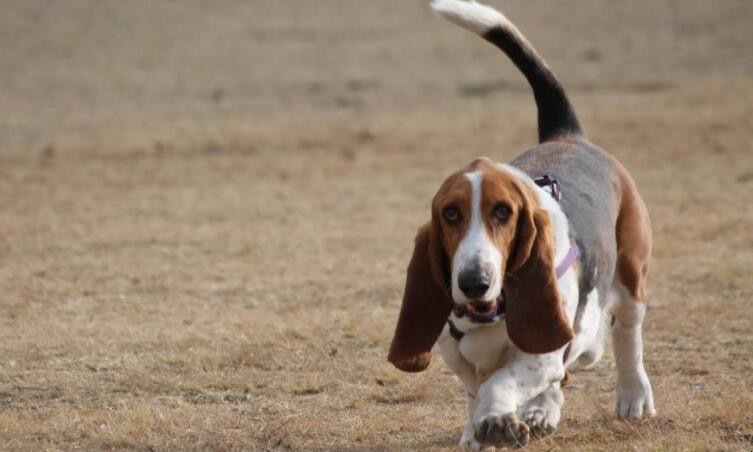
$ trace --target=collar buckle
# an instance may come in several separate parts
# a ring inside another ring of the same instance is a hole
[[[537,178],[533,179],[534,183],[540,187],[548,190],[551,195],[555,200],[559,202],[562,198],[561,189],[559,181],[549,174],[545,174]]]

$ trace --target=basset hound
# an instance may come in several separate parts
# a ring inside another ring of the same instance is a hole
[[[545,434],[557,428],[564,399],[560,386],[569,366],[590,366],[602,358],[605,332],[611,329],[617,370],[616,411],[618,418],[638,418],[655,414],[651,385],[643,365],[641,328],[646,308],[646,282],[652,243],[648,212],[629,173],[617,160],[587,139],[562,85],[530,44],[501,12],[473,1],[435,0],[432,7],[443,17],[479,35],[502,50],[520,70],[531,85],[538,109],[539,143],[506,165],[479,157],[443,181],[431,204],[431,221],[419,229],[408,271],[403,301],[388,358],[398,369],[414,373],[428,367],[435,342],[442,358],[462,382],[468,395],[468,420],[460,440],[461,447],[526,445],[532,433]]]

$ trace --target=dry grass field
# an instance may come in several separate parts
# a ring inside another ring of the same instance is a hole
[[[385,361],[400,303],[404,274],[416,229],[429,218],[429,200],[445,175],[480,154],[505,162],[535,142],[534,104],[524,80],[496,49],[434,17],[424,0],[297,0],[200,2],[4,0],[0,7],[0,450],[128,449],[157,450],[317,449],[452,450],[461,433],[466,412],[463,389],[437,357],[427,372],[403,375]],[[658,416],[642,422],[617,422],[613,415],[615,374],[611,353],[593,369],[572,375],[559,432],[529,444],[529,450],[753,450],[753,8],[753,1],[489,0],[514,19],[564,81],[592,139],[615,154],[631,170],[651,211],[656,241],[650,288],[650,309],[645,328],[647,369],[653,381]]]

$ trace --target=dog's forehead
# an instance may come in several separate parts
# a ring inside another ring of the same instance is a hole
[[[516,176],[499,166],[489,170],[489,171],[482,173],[482,178],[481,190],[484,197],[500,199],[501,198],[519,199],[521,194],[521,185]]]
[[[462,201],[471,196],[472,187],[465,168],[451,174],[442,182],[433,199],[433,204],[436,208],[439,205],[449,202],[457,202]]]
[[[462,171],[469,172],[478,172],[483,173],[490,172],[499,171],[499,165],[492,160],[486,157],[477,157],[470,162]]]
[[[500,196],[515,191],[516,184],[514,175],[507,171],[499,164],[485,157],[480,157],[471,161],[468,165],[452,174],[445,179],[437,193],[436,200],[441,201],[448,198],[465,198],[471,196],[473,181],[479,181],[482,195]]]

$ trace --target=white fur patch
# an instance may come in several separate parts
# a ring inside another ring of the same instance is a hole
[[[483,194],[482,189],[483,176],[479,171],[465,174],[471,184],[471,216],[468,230],[458,246],[452,265],[452,297],[458,303],[466,303],[470,301],[460,289],[458,279],[460,274],[465,268],[476,266],[492,268],[492,278],[489,288],[482,298],[488,301],[494,300],[499,296],[502,286],[502,277],[501,273],[502,255],[500,251],[491,240],[486,229],[481,211]]]
[[[579,364],[586,361],[588,366],[596,363],[603,353],[603,332],[602,325],[605,319],[599,300],[600,295],[597,289],[593,289],[587,296],[586,306],[578,325],[573,325],[576,331],[576,335],[571,342],[571,348],[569,357],[566,363],[566,368],[578,360]],[[575,316],[575,312],[570,314],[571,318]],[[578,359],[584,357],[583,361]]]
[[[433,9],[440,15],[450,21],[466,29],[478,34],[482,34],[493,28],[503,26],[508,22],[503,14],[493,8],[478,3],[474,1],[448,0],[434,0],[432,4]]]

